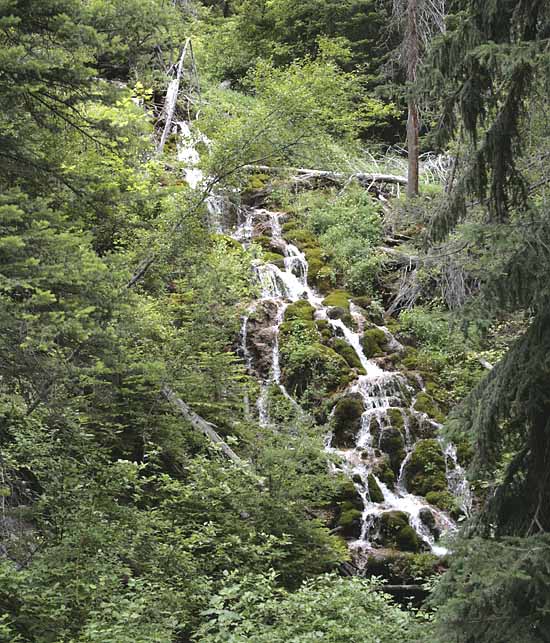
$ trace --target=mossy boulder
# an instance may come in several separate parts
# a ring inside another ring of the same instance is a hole
[[[401,465],[406,455],[404,438],[400,430],[395,428],[388,428],[383,430],[380,436],[379,447],[383,451],[389,456],[390,465],[392,470],[396,476],[398,475]]]
[[[279,269],[284,270],[285,266],[285,262],[284,257],[278,254],[270,252],[264,252],[262,256],[263,260],[267,263],[275,264]]]
[[[405,467],[405,477],[408,491],[417,495],[425,496],[431,492],[443,492],[448,491],[448,487],[447,483],[445,457],[438,441],[434,439],[428,440],[421,440],[416,443],[414,447],[411,455]]]
[[[403,552],[384,552],[382,556],[373,551],[373,555],[369,555],[365,569],[366,576],[374,576],[381,577],[390,584],[404,585],[413,584],[418,584],[418,580],[426,580],[432,576],[438,571],[441,571],[441,559],[430,553],[425,552],[421,553]]]
[[[279,332],[279,343],[283,381],[291,394],[301,397],[308,391],[311,409],[321,403],[329,394],[334,393],[348,385],[353,378],[353,372],[343,357],[331,348],[321,343],[322,338],[313,319],[313,310],[307,302],[301,300],[287,309],[288,318],[281,324]]]
[[[426,392],[422,390],[417,396],[414,405],[415,410],[421,413],[425,413],[439,423],[443,423],[445,420],[445,416],[433,398]]]
[[[315,324],[324,344],[329,345],[331,340],[333,337],[333,330],[328,320],[324,319],[316,320]]]
[[[355,446],[357,435],[361,427],[361,419],[364,409],[362,398],[359,393],[353,393],[340,398],[334,408],[332,416],[332,423],[333,437],[332,446],[340,449],[351,448]]]
[[[456,518],[460,516],[462,512],[455,497],[447,490],[443,490],[441,491],[431,491],[426,494],[426,499],[430,504],[439,508],[440,509],[449,513]]]
[[[372,298],[367,296],[353,296],[352,298],[352,302],[356,305],[366,310],[368,309],[372,302]]]
[[[337,525],[339,528],[341,534],[344,538],[351,539],[356,539],[360,537],[361,533],[361,522],[362,512],[359,510],[352,507],[345,507],[341,513],[338,519]]]
[[[369,358],[383,354],[385,346],[387,342],[385,332],[378,328],[365,329],[361,342],[366,357]]]
[[[379,532],[382,543],[386,546],[394,547],[403,551],[419,552],[422,548],[422,542],[415,530],[409,525],[409,517],[405,512],[397,511],[390,511],[382,514],[380,518],[380,525]]]
[[[389,408],[386,414],[390,424],[392,428],[400,429],[398,430],[402,431],[404,429],[405,421],[403,413],[405,412],[400,409],[396,408]]]
[[[313,322],[314,318],[315,309],[307,300],[298,300],[287,307],[285,311],[284,318],[285,323],[286,322],[298,320]]]
[[[371,502],[377,503],[381,503],[385,500],[381,489],[373,474],[369,474],[367,479],[369,496]]]
[[[331,343],[332,348],[340,355],[344,358],[350,367],[355,369],[362,370],[361,362],[357,354],[353,348],[343,339],[338,338],[334,338]]]
[[[396,480],[396,475],[393,470],[390,463],[388,455],[385,455],[377,461],[373,469],[374,474],[377,476],[380,481],[387,485],[390,489],[394,489]]]
[[[333,307],[337,307],[349,311],[349,304],[351,296],[347,291],[341,290],[334,290],[328,294],[323,301],[323,305]]]
[[[421,521],[429,530],[432,535],[437,539],[440,535],[440,531],[437,527],[435,517],[432,511],[428,507],[423,507],[419,513],[419,517]]]

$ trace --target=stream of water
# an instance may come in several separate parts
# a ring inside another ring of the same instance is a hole
[[[299,300],[307,300],[315,310],[315,319],[327,320],[336,335],[343,338],[353,348],[364,370],[349,387],[348,393],[359,394],[364,410],[353,448],[337,449],[332,444],[332,436],[327,437],[326,450],[337,455],[338,467],[352,479],[363,502],[360,537],[349,544],[359,558],[376,548],[381,514],[390,511],[404,511],[409,517],[410,524],[433,553],[444,554],[446,550],[435,540],[434,533],[445,534],[456,529],[456,524],[445,512],[427,503],[424,498],[411,494],[407,489],[405,470],[415,444],[409,425],[411,417],[420,422],[431,423],[437,434],[438,425],[424,414],[415,410],[415,392],[402,373],[385,370],[365,355],[361,342],[361,335],[368,323],[360,309],[351,303],[350,312],[354,323],[352,328],[341,319],[331,319],[329,306],[323,305],[323,297],[308,284],[308,265],[305,255],[294,245],[284,239],[282,230],[285,214],[259,208],[248,208],[240,211],[238,225],[231,232],[232,237],[246,246],[253,242],[257,229],[262,234],[270,233],[273,244],[284,252],[284,267],[258,261],[255,270],[261,293],[242,320],[240,339],[242,356],[249,372],[253,373],[254,359],[249,347],[249,318],[261,303],[269,302],[276,310],[271,331],[273,339],[269,377],[261,382],[261,393],[257,402],[257,414],[260,424],[266,426],[270,421],[267,399],[269,385],[277,385],[283,394],[302,413],[301,408],[286,390],[282,381],[279,348],[279,331],[287,306]],[[402,414],[406,454],[393,490],[374,474],[374,466],[379,459],[382,430],[392,427],[391,412]],[[191,187],[197,188],[204,180],[195,146],[197,142],[186,123],[176,123],[180,133],[177,158],[184,164],[186,179]],[[448,488],[458,500],[465,514],[469,513],[471,502],[470,491],[453,446],[441,443],[447,465]],[[208,199],[209,224],[215,232],[223,229],[222,204],[215,196]],[[369,493],[368,477],[373,475],[383,495],[383,502],[372,502]],[[387,340],[386,344],[392,352],[404,349],[386,327],[380,326]],[[429,528],[421,518],[422,509],[429,509],[435,520],[436,530]],[[377,439],[374,427],[379,429]]]

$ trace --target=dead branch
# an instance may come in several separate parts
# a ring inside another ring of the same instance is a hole
[[[195,429],[204,435],[213,443],[218,446],[225,456],[238,465],[245,465],[244,461],[233,451],[215,430],[214,426],[195,413],[169,386],[165,385],[162,388],[162,392],[165,397]]]
[[[276,173],[281,173],[290,174],[294,182],[305,182],[315,180],[324,180],[339,185],[345,184],[351,180],[356,180],[365,187],[370,188],[371,184],[380,183],[392,183],[400,185],[407,185],[407,178],[403,176],[374,173],[365,173],[361,172],[349,174],[339,172],[301,168],[287,168],[275,167],[264,165],[246,165],[244,169],[252,171],[261,172],[269,174]]]
[[[167,139],[171,131],[172,125],[177,103],[182,75],[183,74],[184,62],[191,39],[187,39],[183,48],[176,70],[176,76],[170,83],[167,89],[165,103],[163,111],[165,118],[165,126],[157,150],[158,154],[162,153]]]

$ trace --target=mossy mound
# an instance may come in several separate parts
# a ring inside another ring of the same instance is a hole
[[[399,511],[390,511],[382,514],[380,518],[380,527],[379,532],[382,543],[386,546],[394,547],[403,551],[419,552],[422,548],[422,542],[415,530],[409,525],[409,518],[406,513]]]
[[[372,328],[364,331],[364,333],[361,342],[366,357],[369,358],[383,354],[385,345],[387,342],[385,333],[380,328]]]
[[[426,500],[432,505],[438,507],[438,508],[451,514],[455,518],[461,515],[462,512],[455,497],[447,490],[441,491],[431,491],[426,494]]]
[[[321,336],[313,319],[313,310],[307,302],[301,300],[287,309],[287,313],[291,318],[284,321],[280,326],[279,341],[283,381],[291,394],[301,397],[308,391],[309,407],[313,408],[324,400],[329,395],[348,385],[353,378],[353,372],[343,357],[331,348],[321,343]]]
[[[344,538],[353,539],[359,538],[361,534],[361,522],[362,512],[359,510],[352,507],[345,507],[341,513],[338,519],[337,525],[340,529],[340,533]]]
[[[439,423],[443,423],[445,420],[445,416],[433,398],[427,392],[421,391],[417,396],[414,405],[415,410],[421,413],[425,413]]]
[[[284,316],[284,321],[287,322],[298,320],[313,322],[315,310],[311,304],[305,300],[300,300],[291,304],[286,308]]]
[[[438,557],[430,553],[422,553],[400,552],[386,552],[382,555],[375,555],[369,556],[365,569],[365,575],[381,577],[390,584],[418,584],[418,580],[426,580],[441,570],[442,562]]]
[[[390,464],[389,457],[386,455],[379,460],[378,460],[373,470],[374,474],[377,476],[380,481],[387,485],[390,489],[394,489],[396,480],[396,476]]]
[[[319,319],[321,320],[316,320],[315,324],[324,344],[329,345],[329,344],[333,337],[333,332],[332,328],[329,323],[327,319]]]
[[[431,492],[448,492],[446,473],[445,457],[438,441],[433,439],[428,440],[421,440],[415,444],[412,454],[405,467],[405,475],[408,491],[415,494],[424,496]]]
[[[380,449],[386,453],[389,457],[390,464],[391,468],[396,476],[399,472],[400,468],[406,454],[405,449],[405,445],[403,436],[399,429],[393,428],[383,429],[380,438]]]
[[[323,305],[333,307],[337,307],[349,311],[349,304],[351,296],[347,291],[341,290],[334,290],[325,297],[323,301]]]
[[[332,419],[333,438],[332,445],[336,448],[353,448],[355,444],[357,435],[361,427],[361,417],[364,411],[363,402],[360,394],[354,393],[343,397],[338,401],[334,408]]]
[[[372,302],[372,298],[367,296],[353,296],[352,298],[352,302],[356,305],[366,310],[368,309]]]
[[[368,487],[369,497],[372,502],[377,503],[381,503],[385,500],[382,492],[373,474],[369,474],[367,479],[368,483]]]
[[[275,264],[279,269],[284,270],[285,266],[285,262],[284,257],[275,253],[269,252],[264,252],[262,256],[263,260],[267,263]]]
[[[359,370],[363,370],[360,359],[354,349],[344,339],[336,338],[331,341],[331,346],[337,353],[343,357],[351,368],[354,368]]]
[[[404,428],[405,422],[403,412],[401,409],[395,408],[389,408],[387,411],[387,417],[390,423],[392,428],[399,429],[400,431]]]

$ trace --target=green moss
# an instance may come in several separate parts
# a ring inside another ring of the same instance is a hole
[[[355,538],[359,537],[361,529],[361,519],[362,513],[359,509],[350,508],[345,510],[341,513],[337,523],[341,530],[342,536],[349,538]]]
[[[269,252],[264,252],[262,256],[263,260],[267,263],[271,263],[275,265],[283,271],[285,266],[284,261],[284,257],[275,253]]]
[[[338,338],[334,338],[331,343],[333,349],[340,355],[344,358],[350,367],[358,369],[362,369],[361,363],[359,358],[353,347],[348,344],[345,340]]]
[[[367,358],[370,358],[376,355],[379,355],[383,353],[383,347],[386,342],[386,338],[385,333],[380,329],[376,328],[366,329],[361,340],[364,352]]]
[[[374,472],[377,477],[385,484],[391,489],[394,489],[395,484],[396,480],[396,476],[393,470],[390,465],[389,458],[385,457],[379,461],[374,468]]]
[[[421,542],[419,537],[415,530],[411,526],[407,526],[402,528],[398,534],[396,541],[397,547],[403,551],[419,552],[421,548]]]
[[[345,310],[349,310],[349,304],[351,297],[349,293],[343,290],[334,290],[327,295],[323,301],[323,305],[328,306],[341,308]]]
[[[256,173],[258,174],[253,174],[248,177],[248,181],[245,188],[244,192],[252,192],[261,190],[265,189],[266,184],[269,180],[270,177],[266,174],[260,173]]]
[[[408,491],[418,495],[426,496],[429,492],[437,492],[448,491],[447,487],[445,457],[438,441],[433,439],[421,440],[415,444],[413,451],[405,469],[405,473]]]
[[[390,422],[391,427],[397,429],[402,430],[404,427],[404,420],[403,413],[400,409],[394,408],[389,408],[387,411],[387,416]]]
[[[431,491],[426,494],[426,499],[430,504],[450,513],[455,515],[460,512],[455,498],[447,489],[442,491]]]
[[[352,298],[352,302],[356,305],[366,310],[368,309],[372,302],[371,298],[367,296],[353,296]]]
[[[344,478],[341,482],[338,488],[336,499],[341,509],[343,510],[351,508],[362,510],[363,504],[360,496],[353,482],[348,478]]]
[[[362,398],[357,392],[343,397],[336,403],[332,416],[333,446],[337,448],[352,448],[355,444],[357,435],[361,426],[361,417],[364,410]]]
[[[389,428],[382,431],[380,438],[380,447],[389,457],[391,467],[396,476],[400,470],[401,464],[405,457],[405,446],[403,437],[399,429]]]
[[[409,524],[409,518],[406,513],[399,511],[390,511],[382,513],[380,521],[380,535],[384,544],[399,548],[404,551],[418,552],[421,548],[421,543],[420,539],[413,528]]]
[[[384,497],[382,492],[373,474],[368,474],[368,485],[369,497],[371,502],[380,503],[384,502]]]
[[[299,300],[287,306],[284,316],[284,321],[287,322],[298,320],[312,322],[314,318],[315,309],[310,303],[305,300]]]
[[[328,345],[330,341],[333,337],[333,333],[332,328],[329,323],[327,319],[319,319],[321,320],[316,320],[315,324],[317,329],[321,336],[323,343]]]
[[[445,417],[441,410],[431,396],[422,390],[417,396],[414,405],[414,409],[419,412],[426,414],[441,424],[445,421]]]
[[[305,251],[307,249],[318,248],[320,249],[318,242],[311,232],[302,228],[295,226],[288,223],[283,225],[283,235],[286,240],[298,247],[301,251]]]

